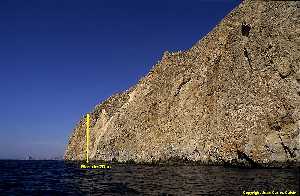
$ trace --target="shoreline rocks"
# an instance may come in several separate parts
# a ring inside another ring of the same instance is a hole
[[[99,160],[125,162],[131,160],[137,163],[148,162],[162,162],[174,158],[178,160],[185,160],[197,162],[235,165],[240,164],[261,165],[270,166],[274,163],[279,163],[297,165],[300,161],[300,34],[299,6],[297,2],[287,1],[254,1],[246,0],[225,17],[214,29],[187,51],[171,53],[165,52],[160,62],[155,65],[150,72],[133,87],[127,91],[113,96],[95,107],[91,113],[90,160]],[[85,154],[85,132],[84,117],[76,126],[70,138],[66,151],[65,160],[84,160]]]

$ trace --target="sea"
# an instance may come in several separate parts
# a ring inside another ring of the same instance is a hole
[[[82,163],[76,162],[52,161],[40,161],[36,160],[24,161],[4,160],[0,162],[0,195],[58,195],[134,195],[159,195],[163,196],[170,195],[272,195],[299,195],[299,167],[286,169],[274,168],[264,168],[256,169],[216,166],[206,166],[182,164],[183,165],[149,165],[127,164],[106,164],[107,167],[87,168],[82,168]]]

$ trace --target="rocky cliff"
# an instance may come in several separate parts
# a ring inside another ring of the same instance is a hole
[[[274,162],[282,163],[300,161],[300,58],[300,33],[299,2],[251,1],[244,1],[228,15],[206,36],[187,51],[171,53],[165,52],[160,62],[155,65],[150,72],[128,91],[113,96],[96,107],[91,113],[91,132],[90,159],[99,160],[106,160],[148,162],[176,159],[216,163],[224,163],[245,162],[249,164],[270,164]],[[65,156],[65,160],[83,160],[85,155],[85,129],[84,118],[82,118],[71,135]]]

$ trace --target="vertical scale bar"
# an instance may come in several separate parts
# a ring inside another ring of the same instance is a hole
[[[86,119],[86,161],[88,164],[89,160],[89,130],[90,118],[90,114],[87,114]]]

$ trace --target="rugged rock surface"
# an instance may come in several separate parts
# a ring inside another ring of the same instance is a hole
[[[91,114],[91,133],[90,158],[96,160],[108,160],[145,162],[160,161],[171,159],[185,159],[195,161],[232,164],[245,162],[250,165],[259,163],[270,164],[275,161],[281,163],[300,161],[300,73],[299,69],[300,39],[300,4],[292,1],[284,2],[244,1],[228,15],[205,37],[187,51],[171,53],[165,52],[161,61],[156,64],[146,77],[141,79],[138,84],[129,90],[111,97],[97,106]],[[83,117],[76,127],[69,141],[65,156],[65,160],[83,160],[85,155],[85,126]]]

